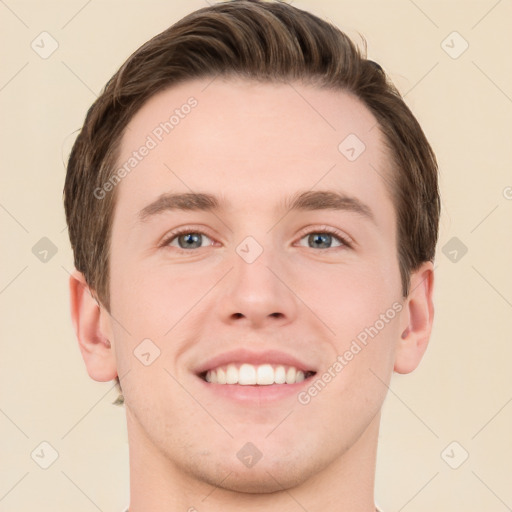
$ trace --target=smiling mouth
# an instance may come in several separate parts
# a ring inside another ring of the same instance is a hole
[[[243,364],[230,364],[211,369],[201,373],[199,375],[203,380],[211,384],[230,385],[253,386],[255,385],[266,386],[277,384],[294,384],[299,383],[314,376],[317,373],[313,371],[304,371],[293,366],[265,364],[255,365],[245,363]]]

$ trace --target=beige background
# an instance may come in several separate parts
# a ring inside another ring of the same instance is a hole
[[[367,37],[370,57],[380,62],[402,91],[434,146],[440,163],[443,210],[436,268],[436,322],[431,344],[422,365],[413,375],[394,376],[384,410],[377,471],[376,498],[384,511],[433,511],[498,512],[512,509],[512,269],[512,149],[512,59],[512,5],[509,0],[447,1],[417,0],[372,1],[296,0],[293,4],[327,18],[356,38],[358,31]],[[0,216],[2,235],[0,290],[1,326],[0,389],[0,512],[28,511],[121,512],[128,503],[128,457],[124,408],[112,405],[117,395],[111,383],[97,383],[88,378],[72,330],[68,312],[67,277],[73,265],[61,200],[67,154],[89,106],[118,66],[143,42],[192,10],[207,5],[203,0],[144,2],[85,0],[46,2],[6,0],[0,2],[1,66],[0,70],[1,162]],[[30,47],[33,40],[42,47],[40,32],[47,31],[58,43],[58,49],[45,60]],[[58,252],[43,263],[31,250],[42,237],[50,238]],[[468,249],[465,255],[446,244],[454,237]],[[54,449],[60,456],[47,470],[38,465],[49,461]],[[460,463],[466,450],[470,457],[457,469],[450,468]],[[468,41],[469,48],[454,59]]]

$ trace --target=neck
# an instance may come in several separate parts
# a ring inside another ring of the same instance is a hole
[[[197,475],[186,472],[179,468],[147,438],[137,421],[127,409],[128,433],[130,452],[130,512],[172,512],[176,511],[199,512],[237,512],[242,509],[246,512],[255,512],[263,510],[267,512],[295,512],[301,509],[311,512],[329,511],[375,512],[373,493],[378,432],[379,428],[380,414],[375,417],[361,436],[343,455],[328,466],[319,470],[314,476],[297,486],[272,493],[260,494],[237,492],[224,488],[221,477],[217,487],[212,486]]]

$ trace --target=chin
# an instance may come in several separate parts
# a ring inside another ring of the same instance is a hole
[[[276,454],[264,456],[251,467],[245,468],[242,462],[236,457],[222,460],[214,464],[198,463],[194,471],[199,479],[213,486],[233,492],[252,494],[269,494],[287,489],[291,489],[307,481],[322,468],[322,463],[311,455],[299,454],[299,449],[290,457],[280,456]]]

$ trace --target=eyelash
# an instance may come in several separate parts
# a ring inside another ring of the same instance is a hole
[[[311,234],[328,234],[333,236],[339,240],[342,244],[348,248],[352,248],[352,240],[346,235],[337,229],[326,226],[319,227],[321,228],[311,229],[307,228],[299,233],[299,240]],[[321,250],[340,249],[343,247],[333,247],[335,248],[319,249]]]
[[[342,249],[344,245],[347,248],[353,248],[353,243],[348,236],[336,229],[324,225],[323,227],[315,229],[306,229],[300,232],[299,236],[299,240],[301,240],[305,237],[311,234],[328,234],[333,236],[339,240],[343,245],[342,247],[337,247],[318,249],[317,250],[322,251],[336,249]],[[213,240],[213,237],[209,235],[204,230],[187,227],[179,228],[169,234],[160,245],[160,247],[167,247],[175,239],[181,235],[186,234],[197,234],[204,235]],[[194,249],[181,249],[183,248],[173,246],[173,249],[177,250],[178,252],[190,254]]]

